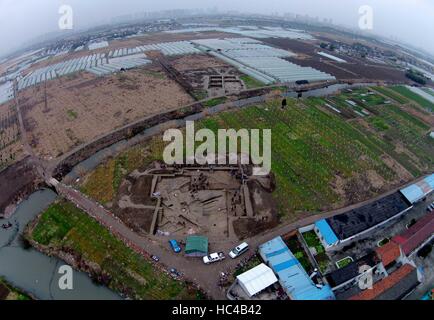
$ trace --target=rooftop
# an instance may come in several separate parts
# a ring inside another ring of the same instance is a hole
[[[369,265],[367,266],[373,267],[379,263],[378,257],[374,251],[372,251],[366,255],[342,268],[336,270],[326,275],[327,281],[333,288],[338,286],[360,275],[359,268],[364,265]]]
[[[338,239],[336,235],[328,223],[325,219],[322,219],[316,222],[315,221],[315,226],[320,232],[324,239],[328,245],[332,245],[336,243]]]
[[[185,253],[188,255],[196,255],[200,256],[207,255],[208,253],[208,238],[203,236],[193,235],[188,237],[187,236],[186,242]]]
[[[410,203],[413,203],[418,201],[434,190],[434,174],[429,175],[431,176],[426,177],[418,182],[400,190],[400,191],[406,198]]]
[[[321,288],[316,287],[312,280],[306,272],[299,262],[288,248],[280,236],[279,236],[259,246],[259,252],[262,258],[273,270],[278,276],[280,283],[288,295],[292,300],[330,300],[335,299],[334,295],[330,288],[327,284]]]
[[[434,233],[434,212],[432,213],[428,213],[407,230],[391,239],[392,241],[400,245],[404,253],[408,255],[414,251],[418,247],[426,240],[431,237]]]
[[[277,282],[278,280],[273,272],[269,267],[263,263],[237,276],[237,279],[242,287],[250,297],[258,293],[273,284]]]
[[[383,222],[409,208],[410,205],[401,193],[396,192],[358,208],[351,210],[339,215],[326,219],[331,228],[340,240],[344,240],[371,228]]]
[[[377,254],[381,260],[384,266],[387,266],[396,260],[397,260],[400,255],[401,254],[399,245],[391,241],[386,244],[376,249]]]
[[[350,298],[350,300],[396,300],[400,299],[408,293],[412,289],[418,284],[417,274],[417,270],[412,266],[407,263],[400,268],[396,271],[392,273],[388,276],[377,282],[373,285],[372,289],[366,289],[358,294]]]

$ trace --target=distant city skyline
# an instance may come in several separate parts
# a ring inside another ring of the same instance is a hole
[[[248,14],[258,13],[279,15],[284,18],[285,14],[316,19],[321,22],[326,19],[334,24],[353,28],[357,28],[360,17],[358,9],[363,5],[371,5],[374,11],[374,26],[373,33],[379,35],[408,43],[415,47],[420,47],[434,55],[434,44],[428,36],[434,31],[434,3],[427,0],[378,0],[374,1],[348,0],[344,2],[337,0],[322,1],[316,0],[270,0],[265,3],[240,0],[235,2],[227,0],[213,1],[184,0],[181,5],[178,1],[170,0],[150,1],[128,0],[123,1],[105,0],[84,1],[80,0],[39,0],[37,4],[33,1],[27,0],[0,0],[0,36],[0,56],[10,52],[40,36],[58,31],[59,7],[63,4],[70,5],[74,11],[74,28],[81,29],[111,23],[118,17],[140,13],[164,10],[193,9],[209,12],[230,10]]]

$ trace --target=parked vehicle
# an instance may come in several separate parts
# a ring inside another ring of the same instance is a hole
[[[229,252],[229,256],[234,259],[238,257],[244,253],[249,249],[249,245],[245,242],[242,243]]]
[[[152,255],[151,258],[153,261],[158,262],[160,261],[158,260],[160,260],[158,256],[154,255]]]
[[[175,253],[179,253],[181,250],[181,248],[176,240],[172,239],[173,240],[169,240],[169,243],[172,249]]]
[[[206,264],[210,264],[225,259],[225,254],[222,252],[215,252],[217,253],[213,253],[207,256],[203,257],[203,262]]]
[[[181,277],[182,275],[177,269],[173,268],[172,268],[169,270],[171,275],[175,277]]]
[[[5,223],[6,224],[2,224],[2,228],[4,229],[8,229],[12,227],[13,226],[12,223],[8,222],[7,224]]]

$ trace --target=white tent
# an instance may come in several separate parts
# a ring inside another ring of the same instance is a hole
[[[267,266],[263,263],[249,270],[242,274],[237,276],[238,282],[245,292],[251,297],[261,291],[278,281],[272,269]]]

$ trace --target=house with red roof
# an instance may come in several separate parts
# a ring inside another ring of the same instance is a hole
[[[349,298],[349,300],[397,300],[401,299],[414,290],[414,289],[419,283],[417,269],[413,266],[409,264],[405,264],[388,276],[373,284],[372,288],[368,288]]]
[[[394,263],[401,258],[402,258],[402,255],[400,246],[396,243],[392,241],[391,241],[386,244],[380,247],[375,250],[383,265],[386,268]]]
[[[392,238],[392,241],[400,246],[402,250],[405,255],[409,256],[415,252],[419,248],[432,238],[434,237],[434,212],[432,212],[427,214],[422,218],[417,221],[414,225],[404,232]]]

